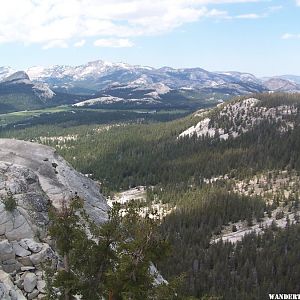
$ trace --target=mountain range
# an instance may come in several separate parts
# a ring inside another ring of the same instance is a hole
[[[60,104],[73,104],[77,107],[83,107],[98,108],[115,106],[122,107],[151,107],[196,108],[215,105],[228,99],[233,96],[265,92],[300,92],[300,77],[289,75],[265,78],[258,78],[251,74],[233,71],[227,72],[212,72],[199,68],[188,68],[176,69],[168,67],[156,68],[145,66],[130,65],[125,63],[112,63],[98,60],[79,66],[56,65],[49,67],[35,66],[23,71],[16,71],[9,67],[0,67],[0,109],[6,111],[15,110],[39,108],[45,106],[54,106]],[[23,104],[20,106],[20,93]],[[19,95],[16,100],[15,94]]]

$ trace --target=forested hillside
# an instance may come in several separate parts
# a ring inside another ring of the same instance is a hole
[[[281,118],[273,118],[267,114],[260,117],[258,122],[252,112],[244,113],[242,107],[240,113],[246,119],[238,122],[247,124],[247,129],[241,128],[242,134],[224,139],[206,134],[200,136],[194,135],[177,138],[184,130],[211,115],[211,123],[216,123],[219,130],[229,130],[233,121],[237,125],[237,120],[228,119],[228,114],[220,116],[219,112],[223,110],[222,106],[215,109],[202,112],[172,122],[151,124],[122,124],[118,126],[87,126],[62,128],[55,125],[34,127],[23,130],[5,130],[1,132],[2,137],[11,136],[23,139],[31,139],[54,146],[71,164],[84,173],[93,174],[93,178],[100,180],[111,190],[125,189],[137,185],[153,185],[160,184],[164,185],[198,183],[205,178],[222,175],[229,173],[239,177],[250,175],[262,170],[282,169],[287,168],[299,170],[300,166],[300,158],[297,152],[300,148],[299,121],[299,114],[297,109],[292,115],[285,115],[276,110],[281,104],[288,105],[298,108],[300,101],[298,96],[288,95],[258,95],[262,100],[257,104],[256,109],[262,106],[266,108],[272,105],[275,114],[281,115]],[[292,123],[294,127],[289,126],[283,131],[282,126]],[[74,135],[73,139],[63,138],[69,135]],[[224,107],[230,108],[233,104]]]
[[[41,142],[52,146],[77,169],[100,182],[103,193],[112,196],[116,192],[138,186],[146,186],[148,203],[168,203],[172,209],[162,220],[161,230],[170,241],[174,250],[167,263],[158,266],[167,279],[185,273],[184,292],[200,299],[206,295],[220,299],[266,299],[267,293],[286,292],[297,292],[300,271],[298,246],[299,224],[300,120],[300,96],[291,94],[257,94],[250,97],[241,97],[210,110],[202,110],[178,120],[162,123],[112,123],[108,125],[85,125],[68,127],[60,125],[41,125],[20,129],[3,129],[0,137],[13,137]],[[219,239],[227,236],[226,243]]]

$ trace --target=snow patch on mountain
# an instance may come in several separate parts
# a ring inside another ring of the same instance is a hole
[[[163,95],[168,93],[172,90],[168,86],[162,83],[156,83],[158,84],[153,84],[143,88],[141,87],[136,90],[151,89],[153,89],[154,90],[144,95],[152,97],[154,99],[161,99],[160,95]]]
[[[144,74],[135,80],[129,83],[129,85],[134,86],[145,86],[149,85],[153,83],[151,79],[145,74]]]
[[[2,82],[10,84],[31,84],[30,78],[29,77],[27,73],[23,71],[17,71],[6,77],[2,80]]]
[[[261,84],[261,80],[254,76],[253,74],[240,72],[234,71],[229,71],[225,72],[217,72],[222,75],[227,75],[232,77],[236,79],[244,82],[248,82],[257,84]]]
[[[150,67],[131,65],[123,63],[113,63],[100,60],[77,66],[66,66],[36,67],[29,68],[27,71],[32,80],[37,81],[43,81],[51,85],[50,87],[55,86],[61,88],[67,84],[71,84],[76,88],[86,88],[95,91],[111,88],[113,84],[123,85],[129,87],[153,88],[153,85],[160,83],[173,89],[187,88],[200,89],[210,89],[203,92],[219,91],[224,94],[224,88],[230,94],[236,95],[239,94],[245,94],[253,92],[261,92],[266,90],[261,81],[251,74],[246,73],[232,72],[220,73],[222,72],[210,72],[200,68],[175,69],[167,67],[157,69]],[[163,91],[157,90],[158,95]],[[87,85],[85,81],[90,81]]]
[[[107,75],[113,71],[122,70],[131,70],[138,69],[151,70],[152,68],[148,67],[136,66],[132,66],[128,64],[120,62],[118,63],[113,63],[101,60],[89,62],[87,64],[76,66],[64,66],[56,65],[48,67],[38,66],[32,67],[26,70],[27,72],[32,79],[33,80],[41,80],[52,77],[53,78],[71,78],[78,81],[87,79],[88,78],[95,78],[101,76]]]
[[[34,66],[27,69],[27,75],[28,73],[30,77],[33,81],[34,80],[38,79],[41,75],[42,73],[45,78],[46,76],[46,68],[42,66]]]
[[[5,78],[9,76],[14,73],[15,73],[15,69],[14,71],[11,67],[9,67],[3,66],[5,67],[0,67],[0,81],[1,81]]]

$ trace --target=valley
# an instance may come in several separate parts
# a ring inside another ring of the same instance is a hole
[[[285,272],[286,267],[297,274],[297,235],[299,231],[299,174],[300,170],[299,149],[299,110],[300,98],[298,94],[273,93],[239,97],[210,109],[204,108],[193,113],[180,116],[183,111],[147,113],[153,117],[147,120],[125,119],[93,120],[83,124],[73,123],[31,124],[25,127],[6,127],[1,130],[0,136],[33,141],[51,146],[79,171],[98,182],[102,193],[112,202],[127,203],[131,199],[140,203],[142,214],[153,209],[157,211],[161,222],[160,229],[162,234],[167,236],[174,250],[166,261],[157,264],[162,275],[168,280],[185,273],[185,278],[182,288],[183,294],[202,299],[206,295],[228,299],[260,299],[271,290],[279,291],[282,285],[289,284],[292,291],[297,291],[297,276],[290,278]],[[153,119],[154,115],[173,114],[174,119]],[[58,113],[71,112],[72,108],[63,106]],[[125,111],[121,113],[135,113],[141,116],[145,111]],[[274,263],[278,269],[274,272]],[[102,114],[112,113],[108,110]],[[278,266],[278,260],[283,260]]]

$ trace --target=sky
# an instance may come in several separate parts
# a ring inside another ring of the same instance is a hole
[[[41,65],[46,66],[59,64],[66,65],[78,65],[99,59],[109,61],[157,67],[168,66],[177,68],[190,67],[199,67],[212,71],[238,71],[249,72],[259,76],[265,76],[289,74],[300,75],[300,0],[62,0],[1,0],[0,19],[0,66],[9,66],[19,70],[24,70],[31,66]]]

